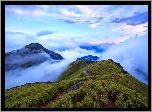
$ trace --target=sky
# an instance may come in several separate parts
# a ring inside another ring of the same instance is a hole
[[[128,72],[141,81],[147,84],[148,82],[148,18],[148,5],[5,5],[5,52],[9,52],[13,50],[19,49],[31,43],[39,43],[48,49],[58,53],[62,55],[67,61],[60,62],[61,63],[60,67],[64,69],[59,74],[65,70],[65,67],[62,67],[61,65],[65,65],[67,67],[69,63],[73,61],[77,58],[88,55],[92,55],[100,57],[100,60],[111,58],[115,61],[119,62]],[[106,52],[96,52],[93,48],[92,50],[88,50],[80,48],[80,46],[90,46],[92,45],[100,47],[98,48],[103,48]],[[20,72],[23,70],[17,70],[18,73],[26,73],[26,71]],[[14,72],[13,70],[12,73],[10,72],[7,74],[13,74]],[[46,66],[51,66],[48,64],[43,64]],[[42,76],[43,71],[39,72]],[[33,72],[30,70],[29,75]],[[60,68],[54,68],[55,70]],[[39,81],[36,78],[35,81]],[[36,68],[39,70],[39,67]]]
[[[141,35],[147,33],[148,25],[148,6],[144,5],[5,5],[5,28],[6,38],[5,36],[6,42],[6,52],[7,52],[20,47],[31,43],[32,42],[41,42],[44,46],[49,47],[53,47],[51,46],[57,47],[64,43],[64,46],[69,46],[74,43],[75,45],[87,43],[91,44],[108,43],[118,43],[130,38],[131,36],[135,36],[136,34]]]

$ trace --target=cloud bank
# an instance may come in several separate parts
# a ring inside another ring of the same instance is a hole
[[[141,81],[147,84],[148,72],[148,36],[147,34],[143,36],[136,36],[125,41],[119,44],[112,43],[108,43],[98,44],[99,48],[104,48],[102,49],[107,50],[103,53],[97,52],[96,51],[92,49],[88,50],[78,47],[83,45],[77,42],[73,39],[68,39],[64,38],[60,39],[44,38],[33,38],[33,36],[29,35],[19,32],[6,32],[6,43],[8,44],[5,44],[7,49],[10,48],[10,51],[16,47],[16,49],[20,47],[21,46],[30,44],[32,42],[38,42],[44,46],[46,48],[58,53],[62,55],[66,60],[61,62],[52,64],[52,65],[47,62],[38,66],[31,67],[23,70],[22,68],[11,71],[6,72],[6,88],[12,87],[24,83],[32,82],[45,81],[45,79],[47,79],[46,81],[55,81],[60,74],[65,70],[69,63],[79,58],[84,56],[91,55],[100,57],[100,60],[104,59],[108,59],[110,58],[117,62],[119,62],[124,68],[127,71],[132,75]],[[13,63],[30,59],[34,59],[29,57],[30,58],[25,58],[21,60],[17,60]],[[85,45],[83,46],[88,46],[92,44],[84,44]],[[21,41],[16,41],[13,39],[18,39]],[[24,76],[26,77],[24,82]],[[19,77],[17,79],[17,76],[21,76]],[[36,72],[37,76],[34,72]],[[13,75],[13,77],[9,76]]]
[[[53,36],[49,36],[48,38],[48,33],[53,33],[53,31],[49,31],[45,30],[46,31],[41,31],[35,35],[39,36],[41,36],[36,38],[34,35],[30,35],[22,32],[13,32],[9,31],[5,32],[5,53],[8,52],[13,51],[11,50],[16,50],[25,46],[26,45],[30,44],[31,43],[39,43],[43,45],[44,47],[49,49],[53,51],[57,50],[61,51],[67,49],[73,49],[79,46],[79,43],[72,38],[68,38],[64,37],[64,38]]]
[[[102,54],[103,56],[98,60],[113,59],[115,61],[120,63],[126,71],[127,71],[133,76],[143,82],[147,84],[148,84],[148,34],[141,36],[137,36],[137,35],[133,38],[126,40],[120,44],[116,44],[111,46]]]
[[[70,43],[67,50],[57,51],[55,52],[60,54],[66,59],[59,62],[55,62],[55,61],[50,59],[50,60],[43,63],[39,65],[34,65],[36,66],[29,67],[25,69],[19,68],[14,70],[6,71],[5,72],[5,89],[8,89],[17,86],[23,85],[26,83],[42,82],[49,81],[53,82],[57,80],[57,79],[61,74],[67,68],[70,63],[74,61],[78,58],[85,56],[90,55],[101,57],[101,53],[96,53],[96,51],[94,50],[90,50],[82,49],[79,47],[72,48],[73,45],[71,44]],[[17,59],[17,61],[15,57],[11,57],[11,59],[7,59],[6,62],[6,63],[13,64],[19,63],[21,64],[28,61],[32,60],[36,58],[37,59],[38,57],[41,58],[45,57],[49,59],[48,55],[44,53],[43,53],[39,55],[29,55],[23,58],[22,59],[19,55]],[[24,53],[27,51],[23,52]],[[51,63],[54,62],[53,64]]]
[[[26,83],[43,82],[51,81],[52,82],[56,81],[60,75],[68,66],[71,62],[71,60],[63,60],[59,62],[55,62],[52,64],[51,65],[52,61],[48,60],[50,61],[47,61],[37,66],[33,66],[25,69],[19,68],[14,70],[6,71],[5,72],[5,89],[9,89],[16,86],[20,86],[26,84]]]

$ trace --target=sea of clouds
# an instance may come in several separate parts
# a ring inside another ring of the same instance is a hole
[[[126,71],[127,71],[133,76],[139,80],[145,83],[146,84],[148,84],[148,34],[141,36],[136,35],[136,36],[127,40],[126,40],[120,44],[116,44],[111,46],[103,53],[101,58],[98,60],[112,59],[117,62],[121,64]]]
[[[92,49],[93,50],[88,50],[80,48],[80,44],[72,40],[72,42],[69,38],[63,49],[63,41],[55,41],[54,46],[52,45],[54,44],[46,44],[42,40],[41,44],[40,42],[38,42],[48,49],[52,50],[62,55],[64,59],[65,60],[63,60],[59,62],[54,62],[52,65],[51,61],[53,61],[51,58],[47,61],[38,65],[33,66],[25,69],[21,68],[15,69],[16,70],[5,71],[5,89],[8,89],[13,87],[22,85],[27,83],[42,82],[50,81],[52,82],[57,81],[58,77],[64,72],[71,62],[75,61],[76,59],[84,56],[91,55],[100,57],[99,61],[102,60],[108,59],[112,59],[117,62],[121,64],[126,71],[127,71],[133,76],[146,84],[148,84],[148,34],[141,36],[136,36],[125,41],[119,44],[109,43],[99,44],[98,46],[105,49],[105,52],[100,51],[96,52],[96,50]],[[16,59],[14,59],[8,62],[11,63],[21,62],[34,58],[31,56],[29,56],[24,59],[19,58],[15,60]],[[90,46],[89,44],[85,44],[83,45]],[[48,56],[43,54],[45,56],[49,57]]]

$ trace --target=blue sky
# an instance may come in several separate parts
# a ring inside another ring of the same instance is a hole
[[[72,40],[81,44],[84,43],[96,44],[103,43],[107,43],[105,42],[112,43],[110,42],[117,43],[122,42],[127,39],[136,35],[143,35],[147,33],[148,19],[148,6],[144,5],[100,5],[44,5],[5,5],[5,26],[6,24],[5,33],[12,33],[12,37],[6,36],[7,40],[19,41],[21,36],[26,35],[24,41],[20,41],[20,44],[14,44],[14,49],[19,46],[29,44],[29,39],[34,41],[46,41],[48,42],[52,40],[61,40],[68,39]],[[6,51],[8,47],[10,47],[6,45]],[[9,45],[10,43],[5,42]]]

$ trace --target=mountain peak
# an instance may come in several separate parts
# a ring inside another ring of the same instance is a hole
[[[41,44],[37,43],[32,43],[30,44],[25,46],[25,48],[27,48],[31,50],[41,48],[45,49],[44,48]]]
[[[51,59],[56,60],[62,60],[63,58],[60,54],[56,53],[45,48],[40,44],[38,43],[32,43],[30,44],[25,46],[25,48],[19,49],[15,51],[10,51],[12,52],[5,53],[5,70],[9,70],[18,68],[19,67],[25,68],[28,67],[39,64],[51,58]],[[18,57],[18,61],[16,60]],[[46,54],[48,55],[45,55]]]

